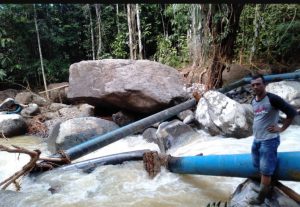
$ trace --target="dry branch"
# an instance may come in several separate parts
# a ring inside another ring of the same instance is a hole
[[[37,149],[35,150],[30,150],[14,145],[11,146],[14,148],[5,147],[7,146],[0,145],[0,151],[5,151],[11,153],[21,153],[26,154],[30,156],[30,160],[27,164],[23,166],[21,170],[18,171],[0,183],[0,187],[1,185],[3,190],[7,188],[10,184],[14,183],[16,187],[17,190],[19,190],[20,186],[17,180],[21,177],[26,175],[34,169],[37,169],[50,170],[54,168],[63,164],[70,163],[70,159],[63,152],[59,152],[62,154],[62,158],[42,158],[40,157],[41,151]],[[36,163],[40,160],[45,162]]]

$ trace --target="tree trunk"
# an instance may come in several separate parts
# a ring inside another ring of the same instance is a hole
[[[130,16],[131,12],[130,4],[127,4],[127,17],[128,23],[129,39],[129,43],[130,55],[130,59],[133,59],[133,43],[132,36],[132,32],[131,19],[130,21],[131,15]]]
[[[97,59],[99,59],[101,54],[102,46],[102,41],[101,26],[101,9],[99,4],[95,4],[95,8],[97,20],[98,36],[98,44],[97,55]]]
[[[37,37],[39,53],[41,65],[43,79],[45,91],[46,91],[46,96],[48,100],[49,98],[49,94],[47,88],[46,76],[44,70],[43,60],[41,47],[40,40],[39,31],[37,21],[37,17],[35,4],[33,4],[34,10],[34,18],[35,26]]]
[[[164,37],[166,37],[166,33],[167,34],[164,20],[164,14],[163,16],[164,11],[163,13],[164,9],[162,8],[162,4],[160,4],[160,12],[161,18],[163,29]]]
[[[204,23],[204,19],[202,14],[201,11],[205,9],[203,5],[195,4],[193,4],[191,9],[191,31],[190,50],[192,66],[194,68],[198,68],[200,63],[204,63],[206,61],[205,58],[204,54],[205,50],[205,42],[203,41],[204,37],[204,29],[203,31]]]
[[[207,89],[218,88],[222,86],[222,73],[232,61],[234,54],[234,45],[239,25],[239,20],[244,4],[202,4],[200,5],[192,5],[191,14],[192,23],[191,34],[192,38],[191,39],[190,45],[193,70],[189,73],[193,75],[188,74],[189,78],[193,79],[195,75],[199,81],[206,84]],[[206,75],[206,79],[202,80],[202,75]]]
[[[131,4],[127,4],[127,18],[128,22],[129,38],[130,57],[132,59],[136,59],[137,57],[137,49],[136,32],[136,28],[135,11],[135,6]]]
[[[117,29],[118,35],[120,33],[119,22],[119,7],[117,3],[116,5],[116,19]]]
[[[136,6],[136,11],[137,21],[138,37],[139,53],[139,59],[143,59],[143,55],[142,53],[143,47],[141,39],[142,38],[141,35],[141,31],[140,22],[139,7],[137,3]]]
[[[239,26],[239,20],[244,4],[229,4],[225,5],[224,4],[222,9],[222,5],[211,5],[208,16],[209,21],[208,23],[209,29],[212,39],[212,62],[208,70],[208,79],[207,88],[210,89],[214,88],[218,88],[222,86],[222,73],[228,66],[231,62],[233,58],[234,54],[234,44],[236,39],[237,33]],[[225,11],[223,18],[216,18],[216,14],[222,12]],[[223,20],[224,16],[226,18],[227,22]]]
[[[90,29],[91,35],[92,51],[92,57],[94,61],[95,59],[95,51],[94,36],[94,31],[92,17],[90,5],[88,5],[88,10],[90,22]]]

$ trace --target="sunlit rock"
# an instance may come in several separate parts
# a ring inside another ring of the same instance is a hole
[[[78,100],[85,101],[93,105],[109,107],[115,107],[136,112],[147,113],[151,113],[159,111],[169,106],[175,102],[187,100],[188,95],[184,88],[184,83],[182,78],[177,70],[168,66],[152,61],[144,60],[103,59],[105,60],[87,61],[82,61],[71,65],[69,71],[69,86],[68,97],[74,101]]]
[[[298,81],[281,81],[279,82],[269,83],[266,88],[267,91],[275,94],[279,96],[289,103],[298,110],[300,107],[300,82]],[[300,125],[300,116],[296,116],[292,124]],[[280,116],[285,118],[285,115],[282,113],[280,113]]]
[[[196,111],[196,119],[199,123],[202,128],[207,131],[212,135],[216,135],[220,134],[227,137],[232,137],[241,138],[251,136],[252,132],[253,114],[251,106],[248,104],[241,104],[229,98],[225,95],[219,92],[215,91],[207,91],[203,96],[198,103]]]
[[[285,100],[289,103],[296,108],[300,108],[300,82],[298,81],[279,81],[281,82],[277,82],[269,83],[266,88],[267,91],[275,94],[279,96]]]

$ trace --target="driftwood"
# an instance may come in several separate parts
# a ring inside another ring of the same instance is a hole
[[[60,164],[70,163],[70,159],[64,154],[61,152],[64,156],[61,158],[44,158],[40,157],[41,151],[37,149],[33,150],[29,150],[15,145],[12,145],[13,149],[6,146],[0,145],[0,151],[5,151],[11,153],[21,153],[26,154],[30,156],[30,160],[27,164],[23,166],[21,170],[18,171],[0,183],[0,187],[1,185],[3,190],[7,188],[11,183],[15,184],[17,190],[20,190],[20,185],[17,180],[22,177],[26,175],[33,170],[40,169],[45,169],[50,170],[57,166],[62,165]],[[39,163],[36,162],[39,161],[43,161]]]
[[[43,91],[39,92],[39,94],[45,93],[48,92],[59,89],[64,88],[70,86],[68,85],[65,85],[61,86],[50,89]]]

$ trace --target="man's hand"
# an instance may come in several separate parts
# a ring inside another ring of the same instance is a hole
[[[268,127],[267,130],[272,133],[277,133],[278,132],[279,133],[283,131],[282,128],[276,125],[272,125]]]

